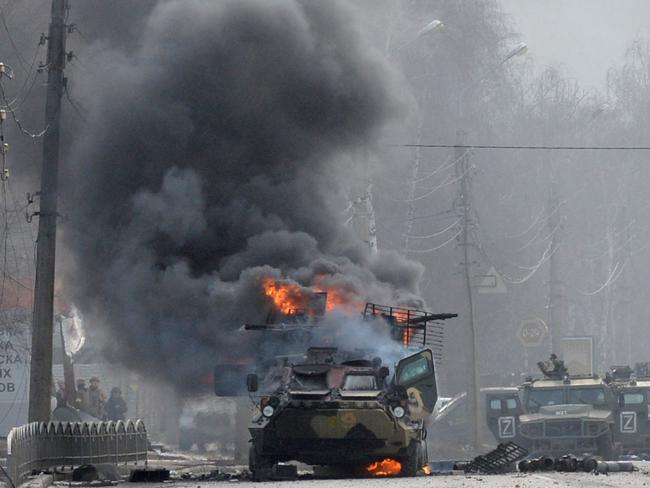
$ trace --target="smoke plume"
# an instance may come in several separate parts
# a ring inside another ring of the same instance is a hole
[[[241,340],[231,332],[245,322],[263,321],[269,305],[260,285],[263,277],[292,280],[303,285],[334,286],[359,299],[396,304],[421,305],[417,284],[423,269],[391,252],[371,258],[362,242],[341,224],[348,198],[341,181],[358,175],[384,122],[399,108],[389,72],[360,36],[353,16],[342,2],[283,0],[176,0],[160,2],[148,16],[136,50],[99,50],[93,65],[93,83],[79,88],[92,111],[66,170],[65,207],[70,218],[64,229],[65,244],[73,260],[64,283],[88,323],[109,331],[111,354],[128,366],[160,376],[187,391]]]

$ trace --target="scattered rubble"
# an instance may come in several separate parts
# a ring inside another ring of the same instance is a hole
[[[611,472],[631,472],[636,470],[634,463],[627,461],[601,461],[591,457],[578,458],[572,455],[566,455],[558,458],[543,456],[533,459],[526,459],[519,462],[518,467],[520,472],[550,471],[567,472],[576,472],[580,471],[604,474]]]
[[[527,450],[513,442],[499,444],[495,449],[484,455],[480,455],[476,457],[471,461],[467,463],[457,463],[458,467],[467,473],[474,473],[495,474],[513,471],[515,470],[515,464],[529,454]]]
[[[150,469],[144,468],[146,469],[136,469],[131,471],[129,478],[129,482],[134,482],[138,483],[147,482],[154,482],[158,483],[166,481],[170,479],[170,470],[163,468]]]

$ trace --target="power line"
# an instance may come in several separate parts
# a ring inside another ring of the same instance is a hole
[[[7,24],[6,18],[3,10],[0,9],[0,21],[7,35],[11,45],[22,68],[27,74],[28,72],[27,63],[21,54],[19,49],[14,41]]]
[[[73,109],[76,114],[83,120],[81,121],[85,121],[88,119],[87,118],[83,112],[81,107],[78,104],[78,102],[75,102],[71,97],[68,89],[66,84],[64,89],[64,93],[69,104]]]
[[[47,131],[47,127],[42,131],[38,133],[33,133],[24,128],[24,127],[18,118],[14,110],[10,105],[6,97],[4,86],[0,80],[0,96],[4,104],[10,113],[14,121],[20,130],[23,134],[32,138],[39,138],[43,136]]]
[[[628,151],[646,151],[650,150],[650,146],[571,146],[567,145],[553,146],[531,145],[494,145],[486,144],[466,145],[444,144],[388,144],[389,147],[422,148],[450,148],[473,149],[493,149],[516,150],[578,150],[609,151],[619,150]]]

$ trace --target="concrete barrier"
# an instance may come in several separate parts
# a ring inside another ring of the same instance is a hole
[[[7,449],[9,473],[16,485],[33,473],[56,467],[70,467],[94,463],[135,463],[146,462],[148,444],[146,427],[140,419],[114,422],[36,422],[17,427],[11,430],[7,438]]]

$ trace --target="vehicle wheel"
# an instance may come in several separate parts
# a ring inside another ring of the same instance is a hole
[[[423,441],[413,441],[409,447],[409,456],[402,461],[402,469],[400,473],[400,477],[415,477],[420,469],[421,469],[425,461],[426,451]]]
[[[611,461],[616,460],[615,451],[613,441],[610,434],[606,434],[597,439],[597,444],[598,450],[597,455],[601,457],[606,461]]]
[[[266,481],[270,479],[272,474],[274,463],[270,458],[258,455],[254,446],[252,444],[249,450],[249,470],[253,481]]]

